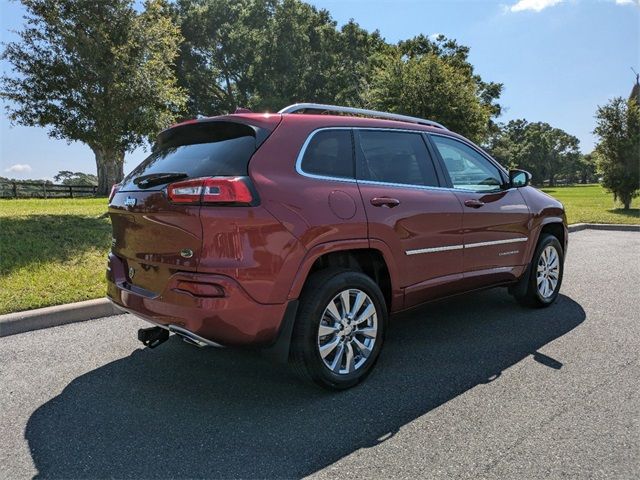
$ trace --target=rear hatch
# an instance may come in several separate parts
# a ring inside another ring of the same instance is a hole
[[[238,204],[225,196],[227,184],[232,186],[239,183],[251,192],[249,204],[257,203],[257,197],[247,176],[250,158],[278,124],[281,116],[233,115],[189,122],[175,126],[161,133],[150,155],[121,182],[109,204],[113,232],[112,253],[120,258],[124,265],[128,283],[151,294],[158,294],[163,291],[169,277],[177,271],[196,271],[202,254],[202,238],[203,232],[200,211],[205,190],[212,194],[206,204],[214,207],[217,199],[222,198],[222,204],[226,206]],[[209,186],[201,187],[202,180],[215,182]]]

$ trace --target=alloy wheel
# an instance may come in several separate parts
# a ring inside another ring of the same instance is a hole
[[[553,296],[554,293],[559,281],[560,271],[560,262],[558,253],[556,249],[553,245],[548,245],[543,251],[538,261],[536,279],[538,292],[542,298],[547,299]]]
[[[378,335],[378,317],[375,305],[369,295],[358,289],[347,289],[337,294],[328,304],[323,313],[318,330],[317,341],[318,350],[324,364],[328,369],[337,374],[350,374],[363,366],[373,351]]]

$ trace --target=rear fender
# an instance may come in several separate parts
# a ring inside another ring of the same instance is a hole
[[[399,285],[398,271],[389,247],[383,242],[378,240],[369,240],[365,238],[334,242],[330,242],[319,244],[308,251],[294,279],[288,298],[293,299],[299,298],[300,294],[313,265],[318,258],[329,253],[344,251],[363,249],[370,249],[377,250],[382,256],[388,269],[391,282],[392,298],[391,312],[403,309],[403,292]]]

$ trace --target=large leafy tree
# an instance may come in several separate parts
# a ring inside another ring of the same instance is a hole
[[[144,143],[146,139],[170,124],[184,103],[184,95],[177,85],[172,67],[181,38],[178,28],[173,24],[166,0],[146,0],[141,11],[134,9],[134,0],[21,0],[26,9],[25,26],[19,34],[19,41],[8,43],[2,56],[13,66],[14,73],[1,79],[0,95],[6,100],[10,120],[22,125],[47,127],[51,137],[86,143],[94,152],[98,176],[98,192],[105,195],[112,184],[122,180],[125,153]]]
[[[631,201],[640,194],[640,86],[637,82],[629,99],[615,98],[605,105],[598,108],[596,115],[596,127],[593,132],[600,138],[595,150],[599,170],[603,177],[602,185],[614,194],[614,200],[620,200],[626,209],[630,208]]]
[[[212,115],[231,111],[240,106],[273,111],[296,101],[337,102],[348,104],[358,104],[365,79],[369,71],[371,52],[386,45],[377,32],[369,33],[351,21],[338,30],[329,13],[297,0],[178,0],[176,14],[184,39],[177,64],[179,81],[189,92],[188,108],[191,115]]]
[[[555,185],[558,175],[565,173],[572,168],[580,158],[579,145],[579,140],[574,136],[543,122],[530,123],[523,119],[518,119],[501,126],[498,132],[493,135],[488,143],[488,147],[493,156],[505,166],[522,168],[531,172],[535,183],[541,184],[546,181],[551,185]]]
[[[468,61],[468,48],[442,36],[433,41],[423,35],[402,42],[378,56],[376,67],[372,73],[368,89],[364,95],[365,102],[373,108],[428,118],[435,120],[479,143],[483,143],[494,129],[493,118],[500,114],[501,108],[497,101],[502,89],[502,84],[484,82],[479,75],[475,74],[472,66]]]

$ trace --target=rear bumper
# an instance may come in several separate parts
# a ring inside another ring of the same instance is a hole
[[[178,272],[170,277],[163,291],[158,294],[147,292],[130,284],[126,278],[123,262],[115,255],[109,253],[109,263],[107,271],[107,296],[118,306],[146,320],[164,327],[174,326],[188,331],[209,341],[224,345],[243,345],[266,346],[273,344],[278,335],[287,304],[261,304],[252,299],[234,279],[221,275]],[[204,286],[201,291],[191,292],[184,289],[185,283]]]

